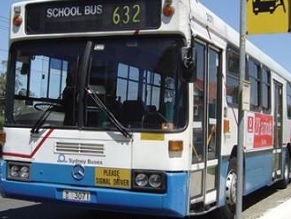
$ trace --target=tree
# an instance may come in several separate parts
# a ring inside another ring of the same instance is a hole
[[[6,79],[7,65],[7,61],[1,61],[0,81],[0,128],[2,129],[4,121],[4,113],[5,101],[6,83]]]

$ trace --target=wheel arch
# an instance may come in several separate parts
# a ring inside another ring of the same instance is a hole
[[[291,157],[291,146],[290,141],[287,145],[287,153],[289,157],[290,160]]]

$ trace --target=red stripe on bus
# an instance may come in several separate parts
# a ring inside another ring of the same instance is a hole
[[[13,153],[7,152],[9,153],[3,153],[4,156],[10,156],[24,158],[32,158],[41,147],[43,144],[47,139],[53,131],[53,129],[49,129],[45,136],[42,139],[35,148],[30,155],[25,154]]]

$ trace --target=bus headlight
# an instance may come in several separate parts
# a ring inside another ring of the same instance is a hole
[[[27,166],[23,166],[20,170],[20,172],[19,173],[21,178],[29,178],[29,168]]]
[[[143,173],[139,173],[135,178],[135,182],[137,186],[141,187],[145,187],[148,183],[148,179],[147,175]]]
[[[152,174],[149,179],[149,185],[154,188],[159,188],[161,186],[162,182],[162,177],[160,175],[156,174]]]
[[[18,177],[19,171],[19,166],[15,165],[12,165],[10,169],[10,174],[9,175],[13,177]]]
[[[138,190],[150,192],[158,192],[160,193],[165,192],[166,188],[166,175],[164,172],[154,171],[138,170],[134,170],[133,173],[133,179],[132,188],[136,190]]]
[[[26,181],[30,180],[30,164],[26,163],[16,162],[8,162],[7,165],[7,179],[18,180]]]

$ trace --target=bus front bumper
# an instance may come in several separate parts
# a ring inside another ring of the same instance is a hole
[[[101,210],[130,213],[158,215],[162,216],[183,217],[187,215],[188,196],[187,195],[187,175],[184,171],[179,173],[167,173],[167,192],[162,194],[157,193],[143,192],[108,188],[92,187],[83,187],[65,185],[48,183],[27,182],[19,181],[7,180],[1,176],[0,186],[0,190],[3,197],[20,199],[29,201],[44,202],[60,203],[72,205],[79,205],[83,207]],[[64,199],[64,191],[80,191],[90,194],[90,200],[84,201],[75,201]]]

